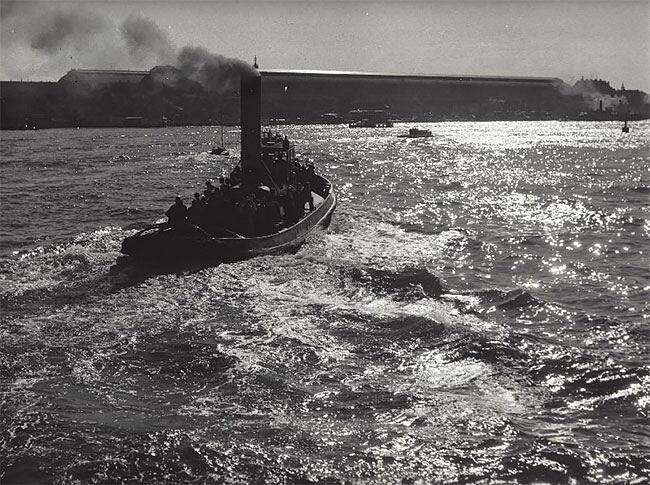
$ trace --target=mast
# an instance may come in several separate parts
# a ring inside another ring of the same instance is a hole
[[[258,185],[262,177],[261,158],[261,75],[257,72],[252,73],[242,73],[240,83],[241,131],[241,163],[243,186],[247,188],[252,188]]]

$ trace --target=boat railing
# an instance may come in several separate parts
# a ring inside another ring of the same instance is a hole
[[[133,237],[141,236],[142,235],[149,231],[172,229],[172,226],[167,222],[158,223],[152,224],[136,233]],[[214,237],[202,228],[199,226],[186,222],[183,226],[183,228],[187,234],[191,231],[199,234],[203,237],[207,239]],[[226,228],[220,226],[216,228],[232,237],[239,238],[244,238],[244,236]]]
[[[158,223],[152,224],[139,231],[132,236],[134,237],[139,236],[149,231],[163,229],[167,227],[170,227],[167,221],[163,223]]]
[[[286,233],[291,231],[295,231],[306,219],[321,218],[326,215],[322,211],[331,212],[335,204],[335,197],[329,181],[323,177],[316,175],[315,179],[321,179],[321,188],[324,192],[318,193],[315,188],[314,191],[323,198],[323,202],[311,212],[293,224],[284,228],[277,233],[259,236],[254,236],[248,238],[250,239],[261,240],[273,238],[280,234]]]

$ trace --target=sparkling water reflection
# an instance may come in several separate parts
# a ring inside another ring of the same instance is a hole
[[[45,130],[2,134],[2,322],[0,327],[1,471],[3,481],[30,482],[340,481],[391,482],[402,480],[456,481],[639,482],[648,477],[650,390],[648,311],[648,175],[650,123],[635,123],[625,136],[615,123],[498,122],[420,124],[435,134],[431,139],[401,139],[396,136],[410,127],[352,130],[339,126],[287,126],[286,131],[334,182],[341,202],[331,228],[314,235],[298,253],[146,278],[131,274],[108,275],[123,237],[160,216],[176,192],[188,196],[236,162],[206,154],[220,131],[212,127],[129,130]],[[226,132],[226,143],[235,148],[239,133]]]

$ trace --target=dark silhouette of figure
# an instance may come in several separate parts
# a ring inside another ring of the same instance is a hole
[[[171,227],[176,228],[181,226],[185,224],[187,216],[187,209],[183,202],[181,198],[177,196],[173,205],[167,210],[166,214],[168,218],[168,222]]]
[[[287,225],[291,226],[295,224],[298,220],[300,216],[298,212],[298,202],[296,197],[295,190],[292,186],[289,186],[286,193],[284,200],[284,204]]]
[[[306,169],[307,175],[307,182],[312,183],[315,177],[315,171],[314,166],[312,162],[308,162],[307,165]]]
[[[314,205],[312,193],[311,188],[311,184],[309,180],[308,180],[303,183],[302,190],[303,209],[305,201],[308,203],[309,211],[314,211]]]
[[[194,198],[192,202],[190,207],[187,212],[187,217],[190,223],[201,227],[204,223],[205,219],[206,204],[204,200],[198,192],[194,194]]]
[[[210,180],[207,180],[205,184],[206,186],[204,193],[206,197],[210,197],[208,196],[213,193],[216,189],[215,187]]]
[[[232,185],[239,185],[242,181],[242,171],[240,166],[238,165],[233,170],[231,174],[231,177]]]

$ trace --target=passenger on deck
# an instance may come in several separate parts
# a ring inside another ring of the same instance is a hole
[[[302,185],[302,193],[301,191],[303,211],[305,202],[308,203],[309,211],[314,211],[314,205],[310,182],[307,179]]]
[[[262,218],[264,226],[263,225],[264,234],[270,234],[277,231],[277,226],[281,223],[282,219],[282,213],[280,205],[276,197],[271,197],[267,202],[264,208],[263,218]]]
[[[291,186],[289,186],[284,197],[283,204],[285,210],[286,218],[286,222],[289,226],[293,225],[301,218],[302,214],[299,213],[298,208],[298,204],[295,192],[295,189]]]
[[[230,200],[232,196],[233,192],[233,191],[229,177],[225,177],[223,181],[223,183],[220,188],[220,193],[221,197],[227,200]]]
[[[290,143],[288,138],[285,134],[283,141],[283,148],[285,149],[289,149],[290,145]]]
[[[307,180],[309,183],[313,183],[315,176],[315,171],[313,162],[309,161],[308,160],[306,169],[307,175]]]
[[[194,194],[194,198],[189,209],[187,211],[187,215],[188,221],[192,224],[199,226],[203,225],[205,219],[206,205],[205,201],[198,192]]]
[[[173,205],[167,210],[166,214],[168,218],[168,224],[172,227],[178,227],[184,225],[186,221],[187,215],[187,209],[183,202],[181,198],[177,196]]]
[[[232,171],[231,176],[232,185],[234,186],[239,185],[242,181],[242,173],[240,165],[236,166],[234,170]]]

